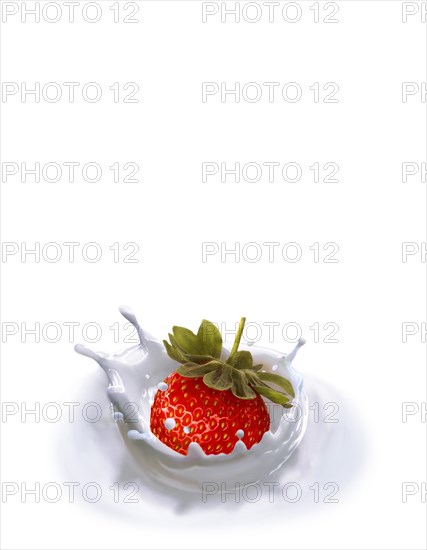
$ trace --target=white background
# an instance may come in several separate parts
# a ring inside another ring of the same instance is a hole
[[[420,93],[402,101],[402,82],[426,82],[426,29],[418,13],[403,23],[401,1],[339,1],[338,24],[313,23],[312,2],[300,2],[301,20],[287,24],[279,10],[271,24],[264,4],[260,22],[222,22],[218,13],[203,24],[201,1],[139,1],[138,24],[113,23],[112,1],[100,1],[102,20],[91,25],[81,17],[81,2],[74,22],[21,22],[19,12],[2,24],[2,82],[33,83],[98,82],[104,95],[98,103],[88,103],[77,90],[75,102],[21,101],[19,93],[2,99],[2,162],[98,162],[105,170],[100,182],[35,182],[31,176],[22,184],[19,174],[2,183],[2,242],[17,243],[19,253],[2,258],[2,321],[20,329],[2,345],[2,401],[30,405],[73,400],[95,367],[73,353],[73,343],[83,341],[82,326],[96,321],[103,329],[97,348],[112,351],[123,346],[108,327],[121,320],[116,307],[129,304],[150,333],[163,337],[174,323],[196,329],[202,317],[232,327],[242,314],[265,328],[267,322],[281,323],[272,343],[266,330],[261,331],[264,344],[288,351],[293,345],[284,339],[279,328],[290,322],[299,324],[308,342],[297,363],[299,371],[333,387],[351,407],[363,440],[360,465],[351,483],[340,488],[340,502],[292,514],[292,521],[272,512],[257,522],[257,505],[249,505],[235,517],[212,513],[199,524],[189,513],[178,516],[164,509],[165,526],[112,514],[95,505],[22,502],[19,494],[2,504],[2,548],[377,548],[426,548],[426,516],[420,493],[402,503],[402,482],[426,482],[426,426],[419,413],[402,422],[402,402],[426,403],[425,348],[420,331],[402,342],[402,322],[425,323],[425,266],[419,253],[402,262],[402,242],[425,242],[426,191],[419,175],[402,182],[402,163],[425,160],[425,104]],[[33,484],[67,479],[57,455],[59,425],[13,415],[2,419],[2,481]],[[304,173],[299,182],[233,182],[221,183],[218,176],[202,183],[202,162],[267,162],[299,162]],[[258,103],[221,101],[218,94],[202,103],[202,82],[281,82],[298,82],[304,92],[300,101],[291,104],[279,96],[270,104],[265,93]],[[202,242],[258,244],[264,252],[258,263],[215,255],[202,262]],[[64,256],[56,263],[20,256],[23,247],[37,243],[59,242]],[[57,343],[24,335],[21,327],[55,322],[65,329]],[[115,162],[140,164],[139,183],[113,183],[109,167]],[[334,161],[340,166],[339,183],[314,183],[309,165]],[[138,103],[112,102],[112,83],[139,83]],[[313,82],[339,84],[338,103],[313,102]],[[315,243],[338,243],[337,263],[314,262],[311,247]],[[137,263],[114,262],[111,244],[138,243]],[[313,323],[339,325],[338,344],[314,340]],[[85,261],[79,252],[87,242],[98,242],[103,256],[96,264]],[[303,252],[299,262],[284,261],[279,251],[288,242],[297,242]],[[79,242],[75,262],[69,262],[63,242]],[[269,262],[264,242],[280,242],[273,262]],[[63,323],[80,323],[71,341]],[[72,433],[73,424],[60,423],[63,436]]]

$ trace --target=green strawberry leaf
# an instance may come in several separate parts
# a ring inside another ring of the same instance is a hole
[[[204,364],[212,361],[217,360],[217,359],[211,356],[205,355],[199,355],[185,354],[186,360],[185,362],[191,362],[199,364]]]
[[[169,336],[172,345],[177,346],[181,349],[182,352],[191,354],[196,355],[205,355],[204,350],[200,344],[197,336],[191,331],[183,327],[174,326],[172,329],[173,333],[173,337]]]
[[[237,397],[243,399],[253,399],[257,396],[253,389],[248,385],[245,374],[240,371],[234,368],[232,370],[232,377],[233,383],[231,389],[232,393]]]
[[[216,325],[207,320],[203,320],[198,330],[197,337],[202,346],[205,355],[209,355],[215,358],[219,359],[221,355],[222,349],[222,337],[220,332]]]
[[[245,375],[247,383],[253,386],[261,385],[262,383],[259,379],[257,375],[257,373],[252,370],[244,369],[243,369],[239,372],[241,372]]]
[[[220,391],[229,389],[233,386],[232,372],[233,368],[227,365],[224,365],[204,375],[203,382],[209,387]]]
[[[258,372],[257,377],[264,382],[270,382],[284,389],[287,394],[294,398],[295,394],[293,387],[290,381],[286,379],[279,375],[271,373],[263,372]]]
[[[254,365],[252,368],[252,370],[258,371],[262,369],[263,367],[263,365],[261,364],[256,364],[258,365]]]
[[[220,391],[229,390],[237,397],[241,399],[253,399],[259,394],[287,408],[292,407],[291,400],[296,395],[290,381],[276,374],[262,371],[263,364],[254,365],[252,354],[246,350],[238,351],[245,323],[245,318],[241,318],[234,342],[229,356],[225,362],[220,359],[222,348],[222,337],[216,325],[204,319],[199,327],[197,334],[183,327],[174,326],[169,337],[170,342],[164,341],[166,352],[172,359],[182,364],[176,371],[182,376],[192,378],[203,377],[203,381],[206,386]],[[283,392],[270,387],[267,382],[275,385],[285,391]]]
[[[180,350],[176,348],[171,345],[165,340],[163,340],[164,345],[168,354],[170,358],[176,361],[181,363],[185,363],[187,361],[186,357],[182,354]]]
[[[253,359],[251,353],[248,351],[238,351],[232,356],[227,359],[227,363],[235,368],[240,369],[252,369],[253,365]]]
[[[185,364],[178,368],[177,371],[181,376],[186,377],[194,378],[195,377],[201,377],[210,372],[222,367],[222,363],[218,361],[211,361],[211,362],[201,365],[191,362]]]
[[[253,386],[253,389],[258,393],[269,399],[273,402],[281,405],[289,409],[289,400],[287,396],[273,389],[266,386]]]
[[[221,333],[215,325],[209,321],[203,320],[198,330],[197,335],[188,329],[182,327],[174,326],[172,330],[173,334],[169,334],[169,338],[172,346],[178,349],[186,356],[194,356],[214,358],[219,359],[222,351],[222,340]]]
[[[214,359],[212,356],[208,355],[191,354],[184,351],[178,344],[176,340],[172,334],[169,334],[169,338],[172,344],[171,346],[167,341],[163,341],[167,352],[170,357],[175,360],[181,363],[194,362],[200,364],[206,363]]]

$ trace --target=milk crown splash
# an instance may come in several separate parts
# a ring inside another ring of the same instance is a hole
[[[159,482],[187,491],[199,490],[205,480],[224,482],[230,480],[243,484],[254,482],[255,477],[264,478],[282,466],[301,441],[306,427],[308,403],[302,387],[302,378],[291,366],[296,354],[305,342],[302,338],[288,355],[252,345],[250,349],[256,363],[262,363],[266,371],[274,372],[289,379],[296,391],[292,409],[283,409],[276,405],[269,407],[271,423],[270,430],[265,433],[260,442],[248,450],[243,441],[239,440],[229,455],[206,455],[196,442],[190,443],[187,455],[181,455],[160,442],[150,431],[150,413],[155,393],[162,388],[163,381],[176,367],[176,363],[168,357],[162,342],[152,337],[142,329],[130,308],[121,307],[120,312],[136,329],[140,343],[113,355],[102,352],[96,352],[80,344],[75,345],[75,351],[96,361],[106,374],[108,382],[107,394],[116,411],[114,418],[132,458],[145,474]]]

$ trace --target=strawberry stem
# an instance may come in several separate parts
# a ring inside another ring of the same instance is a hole
[[[233,346],[230,353],[230,358],[234,356],[235,353],[237,352],[245,325],[246,319],[247,318],[243,317],[240,320],[238,329],[237,330]]]

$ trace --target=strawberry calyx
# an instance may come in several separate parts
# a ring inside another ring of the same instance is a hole
[[[258,394],[286,408],[292,407],[291,400],[296,396],[291,382],[282,376],[264,371],[262,364],[254,365],[252,354],[247,350],[238,351],[239,346],[246,319],[241,318],[232,349],[226,361],[221,359],[223,341],[220,331],[211,321],[203,320],[196,335],[187,328],[174,326],[169,334],[169,342],[165,340],[163,342],[169,357],[181,364],[177,371],[181,376],[191,378],[202,377],[206,386],[220,391],[229,390],[238,398],[247,400],[256,398]],[[276,387],[271,387],[271,383]]]

